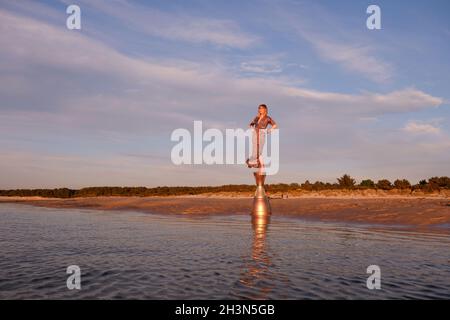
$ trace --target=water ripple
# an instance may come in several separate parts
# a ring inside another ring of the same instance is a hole
[[[249,216],[231,215],[191,217],[183,215],[166,216],[131,212],[39,208],[14,204],[1,204],[0,209],[0,299],[450,299],[450,240],[447,233],[430,233],[411,230],[398,230],[381,227],[309,222],[274,215],[269,224],[254,224]],[[368,290],[366,286],[366,267],[372,264],[380,265],[382,272],[382,290]],[[66,268],[72,264],[80,266],[82,271],[81,290],[68,290]]]

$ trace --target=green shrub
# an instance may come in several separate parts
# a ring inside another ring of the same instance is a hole
[[[305,182],[301,184],[301,187],[302,189],[310,191],[313,190],[313,185],[308,181],[310,180],[306,180]]]
[[[360,184],[359,185],[359,186],[369,188],[374,188],[375,186],[375,182],[370,179],[364,179],[366,180],[362,180]]]
[[[383,190],[389,190],[393,188],[393,187],[390,181],[386,179],[382,179],[377,182],[376,187]]]
[[[445,176],[441,177],[433,177],[428,180],[429,182],[434,184],[441,188],[450,188],[450,178]]]
[[[410,189],[411,187],[411,185],[409,181],[405,179],[399,180],[401,179],[398,179],[394,181],[394,184],[395,188],[400,189]]]
[[[356,181],[347,174],[344,174],[341,178],[337,178],[339,185],[341,188],[352,189],[355,185]]]

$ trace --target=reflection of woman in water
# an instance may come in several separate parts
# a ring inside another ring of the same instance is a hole
[[[271,269],[272,263],[271,254],[268,252],[266,244],[266,235],[271,216],[267,215],[268,216],[252,216],[252,226],[254,232],[250,258],[245,265],[240,277],[240,283],[249,289],[249,294],[242,298],[249,299],[268,299],[274,285],[272,282],[276,280]]]
[[[277,128],[277,124],[268,114],[268,109],[265,104],[261,104],[258,108],[258,114],[249,125],[254,128],[252,143],[253,146],[252,155],[246,162],[249,168],[262,168],[264,165],[262,161],[262,152],[266,138],[266,134],[270,133],[272,130]],[[270,123],[271,126],[268,130],[267,128]]]

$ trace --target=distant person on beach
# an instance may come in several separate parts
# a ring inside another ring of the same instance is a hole
[[[260,104],[258,107],[258,114],[249,125],[254,128],[252,142],[253,147],[251,157],[246,161],[248,168],[258,168],[262,169],[264,166],[262,156],[262,152],[265,142],[266,138],[266,134],[270,133],[274,129],[278,127],[276,123],[268,114],[268,107],[264,104]],[[267,129],[269,123],[271,127]]]

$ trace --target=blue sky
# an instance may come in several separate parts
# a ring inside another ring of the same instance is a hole
[[[193,120],[202,120],[206,128],[244,128],[255,114],[258,103],[267,103],[270,114],[280,125],[280,171],[267,182],[333,181],[347,172],[357,179],[407,178],[414,183],[423,178],[450,174],[449,86],[450,80],[450,26],[448,1],[206,1],[1,1],[0,7],[0,188],[77,187],[105,185],[153,186],[162,185],[216,185],[234,183],[253,183],[247,168],[236,165],[198,165],[174,166],[170,159],[171,148],[170,133],[177,128],[193,129]],[[82,17],[82,30],[66,29],[66,7],[70,4],[80,5]],[[368,30],[366,9],[372,3],[381,7],[382,30]]]

